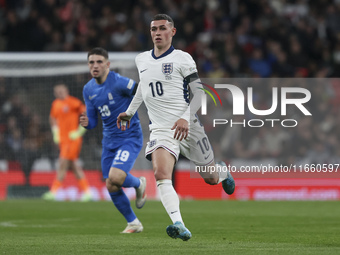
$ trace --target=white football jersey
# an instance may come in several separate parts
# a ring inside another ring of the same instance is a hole
[[[197,72],[196,64],[191,56],[187,53],[180,50],[175,50],[172,46],[169,50],[159,57],[155,57],[152,50],[139,54],[136,58],[136,63],[139,74],[140,81],[139,84],[143,100],[147,108],[150,121],[150,130],[157,128],[161,128],[170,129],[178,119],[185,117],[188,121],[188,116],[183,116],[189,105],[189,97],[188,84],[184,80],[185,77]]]

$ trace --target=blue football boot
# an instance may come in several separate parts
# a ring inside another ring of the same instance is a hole
[[[167,234],[172,238],[177,239],[175,238],[179,238],[185,241],[189,240],[192,236],[191,232],[180,222],[178,221],[173,224],[168,226],[166,229]]]
[[[222,185],[223,189],[228,195],[232,195],[234,193],[235,187],[235,182],[229,170],[227,173],[227,178],[222,181]],[[216,163],[220,165],[226,167],[226,166],[225,162],[221,161]]]

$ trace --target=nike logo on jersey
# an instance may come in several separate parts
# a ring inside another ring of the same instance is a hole
[[[210,153],[207,157],[203,157],[206,159],[204,160],[208,159],[209,155],[210,157]]]
[[[89,100],[91,100],[97,96],[97,94],[91,96],[89,96]]]
[[[142,73],[148,69],[143,69],[145,70],[141,70],[140,73]]]
[[[177,212],[178,211],[174,211],[172,212],[170,213],[172,214]]]

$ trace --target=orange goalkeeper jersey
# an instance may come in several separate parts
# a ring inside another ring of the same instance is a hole
[[[52,104],[50,115],[52,118],[56,119],[59,128],[60,144],[71,140],[69,138],[69,133],[74,130],[77,130],[79,126],[79,118],[80,114],[86,111],[85,105],[82,102],[82,101],[72,96],[68,96],[63,100],[59,99],[55,99]]]

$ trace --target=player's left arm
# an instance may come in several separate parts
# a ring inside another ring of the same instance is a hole
[[[185,81],[188,85],[189,86],[193,96],[190,102],[190,104],[185,111],[179,120],[177,120],[171,130],[175,129],[175,131],[174,138],[179,140],[186,139],[188,135],[189,129],[190,116],[196,113],[201,106],[201,101],[202,93],[204,93],[202,89],[203,87],[197,72],[195,72],[184,79]]]
[[[195,72],[185,78],[189,85],[188,85],[192,94],[192,98],[190,102],[190,104],[182,116],[184,118],[189,121],[190,121],[190,116],[194,115],[200,109],[201,105],[201,101],[202,95],[206,92],[204,92],[202,83],[199,77],[197,72]]]
[[[141,87],[137,85],[140,85],[134,81],[130,79],[127,85],[123,86],[122,91],[124,94],[130,96],[134,96],[126,112],[120,113],[117,118],[117,127],[123,131],[130,127],[130,121],[133,116],[138,109],[143,100],[142,97],[141,91]],[[131,80],[134,83],[132,84],[131,85]],[[128,78],[123,77],[127,80]]]
[[[117,127],[123,131],[125,131],[127,126],[128,129],[130,125],[130,120],[136,112],[143,101],[141,88],[140,84],[137,89],[136,93],[130,104],[128,108],[125,112],[119,114],[117,118]]]
[[[119,77],[119,88],[122,95],[131,97],[135,95],[138,85],[134,80],[126,77],[120,76]]]
[[[188,53],[182,52],[182,59],[180,69],[181,74],[184,78],[184,82],[187,84],[191,91],[193,96],[191,101],[187,108],[179,120],[177,120],[171,130],[175,129],[174,138],[179,140],[186,139],[188,135],[189,131],[190,116],[197,112],[201,105],[201,97],[202,93],[204,93],[202,89],[203,87],[199,78],[197,71],[196,64],[192,57]]]

